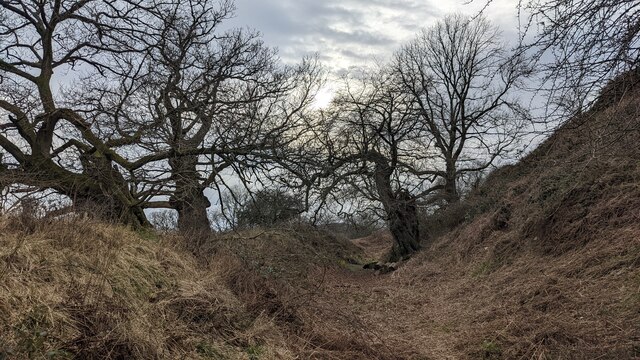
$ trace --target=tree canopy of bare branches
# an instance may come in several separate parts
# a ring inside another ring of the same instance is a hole
[[[140,205],[132,195],[128,185],[117,167],[126,164],[126,160],[111,148],[110,142],[120,142],[121,138],[106,139],[99,136],[97,128],[76,108],[68,106],[63,96],[54,89],[56,81],[54,75],[83,68],[103,74],[113,72],[112,64],[136,50],[132,45],[140,35],[141,19],[137,10],[143,4],[134,2],[96,1],[24,1],[8,0],[0,2],[0,105],[3,113],[0,138],[0,146],[4,151],[2,171],[5,181],[41,188],[49,188],[69,197],[80,207],[90,203],[99,204],[107,217],[145,225],[147,221]]]
[[[257,33],[246,30],[220,30],[220,24],[234,13],[233,1],[214,2],[135,0],[30,1],[0,0],[0,146],[3,151],[1,171],[3,183],[24,185],[39,189],[51,189],[71,199],[76,208],[90,206],[109,219],[145,226],[149,225],[143,209],[162,207],[178,210],[180,228],[210,229],[205,210],[211,205],[204,192],[208,187],[221,191],[231,175],[244,184],[256,180],[261,172],[273,172],[287,147],[300,129],[300,118],[308,106],[321,76],[316,63],[310,59],[297,66],[282,66],[274,50],[264,46]]]
[[[548,0],[541,1],[521,0],[516,4],[521,17],[522,50],[527,51],[538,61],[537,66],[543,68],[544,89],[549,90],[551,110],[559,108],[573,112],[579,112],[592,103],[595,93],[603,88],[609,80],[621,73],[638,67],[640,59],[640,4],[633,0],[608,1],[602,0],[580,0],[576,1]]]
[[[146,155],[137,157],[133,169],[138,182],[154,190],[149,192],[143,207],[168,207],[178,211],[178,227],[183,230],[205,231],[210,228],[207,213],[210,201],[203,191],[209,188],[215,190],[220,198],[223,190],[233,192],[230,182],[241,182],[248,191],[248,182],[259,180],[277,166],[276,151],[284,151],[302,129],[299,116],[308,106],[319,83],[320,75],[315,59],[307,59],[297,66],[282,66],[275,51],[265,46],[256,33],[244,30],[218,31],[220,23],[232,14],[231,3],[223,3],[221,7],[211,7],[210,3],[173,4],[161,10],[153,36],[157,39],[156,44],[140,55],[146,63],[136,93],[131,93],[121,86],[111,92],[121,96],[115,104],[102,102],[94,108],[105,109],[113,116],[120,112],[124,114],[120,117],[129,129],[152,129],[139,134],[137,144]],[[94,99],[104,99],[104,90],[100,89]],[[169,200],[159,202],[158,195],[165,195]]]
[[[439,163],[433,170],[413,170],[440,178],[444,187],[444,195],[448,202],[456,201],[459,197],[457,180],[466,174],[486,170],[499,156],[505,156],[519,138],[520,129],[526,116],[526,110],[519,105],[511,93],[527,71],[522,58],[511,54],[501,42],[498,29],[482,17],[473,19],[459,15],[451,15],[431,28],[423,30],[416,39],[402,48],[396,55],[393,68],[400,80],[402,90],[409,95],[417,111],[418,122],[422,125],[424,147],[434,149]]]
[[[466,175],[483,171],[515,149],[525,114],[511,94],[518,81],[526,72],[521,60],[503,49],[496,29],[485,20],[451,16],[420,33],[418,37],[398,51],[393,61],[376,72],[348,79],[344,90],[338,94],[332,110],[323,116],[325,129],[330,135],[319,140],[328,151],[319,176],[322,199],[332,198],[343,204],[356,197],[367,200],[368,204],[377,209],[387,221],[395,242],[390,258],[395,261],[420,249],[417,207],[441,201],[452,203],[459,199],[458,180]]]

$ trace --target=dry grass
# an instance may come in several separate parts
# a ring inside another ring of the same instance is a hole
[[[410,289],[395,289],[392,304],[406,302],[418,304],[414,307],[395,306],[396,318],[410,329],[423,328],[403,335],[410,338],[423,355],[435,358],[580,359],[640,359],[640,149],[637,144],[640,133],[640,92],[637,87],[618,92],[618,98],[606,98],[609,107],[600,106],[569,123],[520,164],[497,171],[462,207],[468,209],[464,221],[396,273],[381,288],[393,289],[394,284],[406,284]]]
[[[136,232],[122,227],[76,218],[42,221],[0,218],[0,358],[33,359],[47,358],[118,359],[198,358],[211,359],[294,359],[305,353],[305,358],[370,358],[373,351],[370,343],[360,340],[357,334],[338,334],[322,324],[309,300],[318,294],[326,269],[344,263],[342,256],[355,256],[356,247],[320,232],[305,228],[256,231],[215,237],[206,240],[198,257],[176,245],[186,241],[174,236],[161,236],[151,232]]]
[[[1,351],[19,358],[152,358],[198,358],[202,348],[210,348],[222,354],[234,354],[236,346],[224,342],[228,336],[245,333],[252,325],[240,302],[218,279],[218,275],[197,267],[195,260],[163,243],[152,234],[138,234],[123,228],[84,220],[63,220],[40,225],[35,229],[25,232],[15,226],[15,219],[3,218],[0,227],[0,259],[0,317]],[[207,326],[198,327],[196,318]]]
[[[365,262],[380,261],[387,255],[393,243],[392,235],[387,230],[379,230],[365,237],[354,239],[351,241],[362,250],[365,258]]]

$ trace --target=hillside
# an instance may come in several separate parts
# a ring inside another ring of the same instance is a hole
[[[570,121],[521,162],[495,171],[477,191],[459,205],[435,214],[425,222],[421,233],[433,235],[426,243],[427,248],[391,275],[375,278],[367,283],[354,282],[343,297],[351,297],[357,291],[364,322],[381,333],[386,344],[405,351],[403,358],[571,359],[623,359],[640,358],[640,145],[640,94],[638,76],[628,75],[618,79],[607,88],[592,110]],[[385,238],[356,240],[361,243],[378,245]]]
[[[31,221],[15,218],[3,218],[0,225],[0,359],[278,359],[323,352],[325,344],[338,334],[324,333],[314,328],[319,319],[304,316],[300,306],[316,291],[315,285],[307,281],[307,276],[327,266],[338,266],[357,251],[353,246],[328,234],[305,228],[258,231],[208,239],[211,246],[203,246],[204,256],[195,257],[177,246],[182,240],[173,236],[135,232],[122,227],[81,219],[69,219],[53,222]],[[340,341],[358,343],[347,336]]]
[[[381,255],[391,239],[383,232],[350,242],[326,232],[298,227],[218,235],[203,240],[195,253],[179,247],[184,241],[179,236],[135,231],[80,218],[51,221],[4,217],[0,222],[0,359],[464,359],[640,359],[640,101],[636,78],[630,75],[613,83],[592,109],[570,121],[521,162],[495,171],[476,191],[458,205],[432,215],[423,222],[424,250],[389,274],[380,275],[356,265]]]

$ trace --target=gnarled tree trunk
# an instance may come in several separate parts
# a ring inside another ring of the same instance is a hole
[[[109,221],[145,227],[151,226],[139,201],[132,195],[126,180],[119,171],[106,157],[94,154],[82,156],[84,178],[91,179],[76,187],[67,195],[73,199],[74,207],[78,210],[90,212],[94,216]]]
[[[391,178],[394,169],[384,161],[377,161],[375,168],[375,176],[376,188],[388,218],[389,229],[393,237],[394,244],[390,253],[388,260],[392,262],[398,261],[409,256],[421,248],[420,243],[417,210],[413,199],[408,192],[403,189],[394,192],[392,187]]]
[[[137,227],[148,227],[150,224],[139,201],[131,193],[127,183],[118,170],[107,159],[93,155],[87,155],[82,159],[83,169],[82,173],[71,172],[59,166],[49,158],[35,153],[23,159],[21,170],[14,170],[4,169],[5,176],[8,176],[8,183],[24,184],[44,189],[52,189],[61,194],[69,197],[73,204],[73,210],[77,212],[84,212],[91,216],[102,220],[130,225]]]
[[[395,242],[389,256],[389,261],[394,262],[400,260],[409,256],[421,248],[419,237],[419,225],[417,211],[414,201],[406,191],[400,191],[396,197],[389,216],[389,227]]]
[[[211,231],[210,221],[207,214],[207,209],[212,205],[204,193],[204,189],[200,182],[199,174],[196,168],[197,160],[197,156],[183,156],[171,159],[169,161],[172,171],[172,177],[175,183],[175,189],[170,201],[171,205],[178,213],[178,228],[181,232],[192,233],[206,233]]]
[[[444,190],[443,188],[444,196],[444,200],[448,203],[453,203],[457,202],[460,198],[457,187],[457,176],[455,163],[452,161],[447,164],[446,171],[446,176],[444,180]]]

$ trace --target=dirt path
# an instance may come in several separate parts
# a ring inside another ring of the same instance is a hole
[[[429,289],[424,287],[424,278],[418,279],[408,276],[402,268],[389,274],[379,275],[373,271],[355,268],[334,269],[324,275],[322,293],[317,300],[320,307],[334,314],[334,326],[342,332],[355,332],[366,342],[380,349],[378,358],[417,359],[446,359],[460,358],[460,354],[456,353],[452,341],[458,330],[459,320],[455,312],[455,306],[448,301],[451,292],[437,265],[433,264],[431,270],[425,272],[427,277],[431,277]],[[377,255],[381,244],[359,239],[354,242],[362,247],[366,254],[372,252]],[[326,320],[332,315],[324,313]]]

